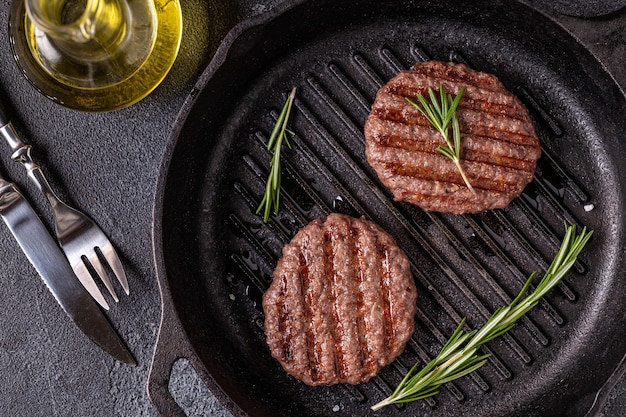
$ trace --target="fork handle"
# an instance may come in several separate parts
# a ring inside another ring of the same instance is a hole
[[[0,129],[4,130],[10,122],[3,105],[0,101]],[[5,190],[9,188],[12,184],[7,180],[0,174],[0,195],[2,195]],[[3,134],[4,137],[4,131]]]
[[[12,151],[11,159],[22,164],[28,173],[28,176],[45,196],[53,207],[57,205],[60,201],[50,186],[39,165],[35,162],[30,154],[32,147],[24,142],[17,133],[1,101],[0,102],[0,134],[5,139]]]
[[[40,166],[32,159],[31,152],[32,146],[23,142],[15,130],[11,122],[6,117],[6,115],[0,107],[0,125],[5,121],[7,122],[0,129],[0,134],[6,141],[10,147],[13,153],[11,156],[12,160],[21,163],[27,171],[29,177],[36,185],[45,196],[53,207],[61,202],[51,188],[42,171]]]
[[[7,114],[1,101],[0,104],[0,127],[4,127],[4,126],[9,124],[10,123],[10,119],[9,119]]]
[[[20,162],[26,168],[28,175],[36,185],[44,194],[53,206],[59,202],[58,198],[52,190],[43,174],[39,165],[32,159],[31,152],[32,146],[24,142],[17,133],[13,125],[10,120],[2,102],[0,100],[0,134],[6,141],[10,147],[13,153],[10,157],[15,161]]]

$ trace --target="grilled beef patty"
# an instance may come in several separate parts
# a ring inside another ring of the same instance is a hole
[[[263,296],[266,338],[272,354],[289,374],[310,385],[329,385],[339,383],[355,384],[367,381],[399,355],[413,332],[417,293],[407,257],[391,236],[374,223],[340,214],[332,214],[325,219],[317,219],[301,229],[285,248],[273,275],[273,281]]]
[[[462,214],[506,207],[512,199],[518,196],[532,179],[540,153],[539,142],[527,109],[515,95],[508,91],[494,75],[476,71],[463,64],[430,61],[418,64],[396,76],[380,89],[365,124],[366,156],[382,183],[391,190],[396,200],[408,201],[426,210]],[[475,194],[466,186],[454,162],[435,149],[445,143],[440,134],[416,108],[407,102],[406,97],[416,101],[416,94],[420,93],[428,97],[426,88],[431,87],[438,93],[440,83],[453,98],[463,86],[465,90],[457,110],[461,133],[461,163]]]

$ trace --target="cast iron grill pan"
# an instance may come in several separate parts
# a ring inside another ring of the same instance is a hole
[[[183,110],[165,161],[155,212],[155,254],[166,307],[164,314],[180,321],[169,349],[176,350],[181,338],[202,378],[234,414],[256,416],[347,416],[375,414],[368,407],[387,396],[412,365],[434,357],[463,316],[472,329],[481,326],[495,309],[510,302],[532,270],[544,271],[555,254],[564,232],[564,220],[594,229],[594,238],[568,277],[513,331],[483,348],[492,355],[487,365],[471,375],[445,386],[437,397],[408,405],[387,407],[378,416],[569,416],[590,415],[626,351],[625,331],[620,322],[625,313],[622,265],[624,169],[624,151],[619,141],[626,124],[614,109],[624,109],[624,95],[600,64],[558,25],[524,5],[511,2],[485,1],[424,2],[318,1],[298,4],[236,30],[200,81],[193,97]],[[529,107],[543,149],[534,180],[508,208],[475,215],[455,216],[424,212],[417,207],[394,201],[365,160],[363,125],[378,88],[401,70],[428,59],[453,60],[495,75]],[[391,233],[409,257],[419,294],[416,331],[402,356],[371,381],[357,386],[309,387],[288,376],[270,355],[264,339],[261,299],[283,247],[306,223],[335,211],[371,219]],[[265,224],[255,211],[263,194],[271,156],[265,147],[277,114],[292,86],[298,87],[291,125],[293,149],[283,152],[282,212]],[[161,334],[154,363],[166,345]]]

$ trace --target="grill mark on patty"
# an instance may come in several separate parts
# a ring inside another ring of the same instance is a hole
[[[394,174],[393,183],[395,185],[402,182],[412,182],[414,185],[410,192],[416,196],[428,196],[428,193],[419,193],[421,183],[428,185],[435,180],[431,177],[420,177],[411,172],[408,169],[404,168]],[[509,185],[492,182],[493,186],[489,186],[486,181],[481,181],[471,180],[475,191],[487,191],[495,195],[507,193],[514,189],[515,185]],[[441,177],[436,181],[441,185],[440,189],[447,193],[452,193],[466,187],[464,181],[456,177],[451,177],[447,178]]]
[[[378,358],[384,357],[388,355],[387,336],[385,319],[386,303],[385,295],[381,290],[380,282],[381,278],[379,252],[377,246],[378,232],[367,225],[359,225],[363,228],[360,238],[360,249],[364,263],[363,272],[363,293],[368,297],[363,304],[363,319],[367,332],[364,334],[365,344],[367,344],[369,353],[365,367],[369,370],[375,369],[378,365],[376,362]]]
[[[334,355],[335,359],[335,365],[336,375],[340,378],[345,378],[348,374],[349,370],[344,357],[344,349],[341,336],[344,332],[344,324],[340,318],[337,305],[339,298],[336,292],[338,287],[338,276],[335,271],[333,259],[333,245],[330,233],[326,230],[324,233],[324,251],[326,258],[332,262],[326,262],[327,274],[332,277],[329,281],[331,298],[330,303],[332,310],[332,322],[328,324],[331,326],[335,349]]]
[[[306,327],[305,334],[307,350],[307,355],[309,364],[308,368],[310,373],[310,377],[312,381],[316,381],[320,379],[321,373],[314,329],[312,321],[313,315],[313,305],[310,284],[316,278],[311,278],[309,273],[311,269],[307,267],[306,274],[298,274],[301,281],[301,289],[302,291],[301,298],[304,302],[304,314],[303,319]],[[311,265],[312,262],[320,257],[312,256],[308,251],[307,238],[302,243],[302,254],[300,266],[305,265]]]
[[[471,134],[485,136],[502,141],[531,146],[537,143],[533,132],[528,132],[524,127],[523,120],[509,117],[505,114],[497,113],[482,109],[472,109],[459,105],[457,112],[461,134]],[[371,114],[374,118],[406,125],[415,125],[426,128],[432,129],[431,124],[419,110],[402,98],[402,102],[392,102],[389,97],[379,100],[379,104],[372,107]],[[513,121],[513,125],[506,122]],[[492,128],[499,125],[498,129]]]
[[[430,182],[425,184],[431,188],[423,192],[416,191],[414,188],[408,189],[405,187],[394,187],[394,197],[405,201],[420,200],[420,206],[425,210],[435,210],[444,205],[453,205],[460,210],[468,210],[479,204],[486,210],[502,207],[502,205],[508,202],[508,197],[501,193],[479,189],[474,193],[453,183],[452,190],[449,184],[438,182]]]
[[[481,162],[498,166],[512,168],[529,172],[534,172],[537,152],[535,148],[509,144],[506,149],[499,148],[496,140],[491,140],[478,136],[464,136],[462,159],[466,161]],[[380,134],[373,133],[370,138],[381,147],[431,154],[442,156],[436,149],[445,143],[443,140],[437,141],[434,135],[424,135],[424,141],[420,134],[405,134],[382,129]]]
[[[461,87],[466,87],[462,96],[463,100],[458,106],[459,109],[481,111],[491,114],[504,116],[512,120],[525,121],[528,114],[518,103],[513,101],[504,103],[496,102],[492,102],[487,99],[475,97],[471,97],[467,87],[462,84],[449,84],[443,83],[445,91],[453,97],[460,91]],[[429,85],[435,93],[437,98],[439,98],[439,81],[433,79],[432,83],[423,82],[424,87],[408,86],[402,84],[396,85],[391,85],[385,88],[385,92],[389,94],[388,98],[391,102],[409,99],[417,103],[417,95],[421,94],[429,98],[428,87]]]
[[[354,268],[353,272],[355,277],[353,281],[353,291],[356,295],[356,330],[356,334],[360,348],[358,358],[359,367],[363,370],[360,374],[364,375],[373,371],[372,363],[372,357],[366,336],[368,332],[367,324],[365,320],[365,311],[366,307],[364,299],[363,283],[365,279],[365,274],[363,258],[361,247],[359,243],[360,235],[358,228],[353,224],[348,224],[347,245],[352,248],[351,255],[351,264]]]
[[[496,156],[489,154],[480,152],[476,152],[470,149],[465,149],[461,156],[462,161],[470,163],[472,162],[485,165],[490,165],[497,168],[512,169],[530,173],[534,173],[535,164],[531,161],[527,161],[513,157],[501,156]],[[428,144],[428,146],[418,146],[414,144],[409,144],[405,146],[401,143],[392,143],[378,142],[387,148],[398,151],[409,151],[412,153],[419,153],[431,156],[445,157],[436,149],[443,144]],[[373,158],[373,160],[384,161],[382,158]]]
[[[370,113],[371,119],[382,126],[399,129],[411,129],[411,133],[426,136],[426,133],[432,131],[440,134],[419,111],[407,102],[406,107],[402,108],[389,108],[391,107],[380,108],[379,106],[373,107]],[[503,144],[513,144],[519,146],[533,147],[536,142],[536,138],[534,134],[530,134],[517,130],[503,129],[499,131],[490,130],[484,130],[491,125],[484,123],[480,123],[475,119],[471,120],[467,113],[458,113],[460,132],[463,137],[470,136],[479,136],[497,141]],[[488,120],[500,120],[501,126],[505,117],[502,114],[494,113],[482,118],[483,121]],[[472,114],[481,114],[480,110],[471,110]],[[464,110],[461,106],[460,110]]]
[[[501,82],[494,77],[488,74],[475,71],[471,72],[462,69],[461,65],[448,65],[442,62],[432,61],[427,65],[417,64],[412,67],[411,74],[434,79],[442,79],[451,82],[462,81],[462,85],[470,86],[483,91],[498,93],[504,88]]]
[[[373,141],[381,146],[400,147],[408,149],[425,150],[445,143],[442,137],[435,134],[435,130],[429,126],[415,125],[408,125],[386,120],[376,120],[369,123],[370,136]],[[463,151],[471,151],[478,155],[491,155],[495,158],[501,157],[514,159],[524,162],[533,162],[541,152],[534,146],[510,142],[493,136],[479,135],[461,131],[463,143]]]
[[[391,272],[389,262],[389,254],[387,248],[383,246],[377,241],[376,244],[376,250],[381,257],[379,265],[379,282],[381,294],[381,300],[383,300],[383,319],[385,334],[385,339],[389,342],[384,345],[386,354],[390,346],[395,345],[395,336],[393,326],[392,295],[390,288],[390,278]]]
[[[459,116],[459,125],[462,138],[468,135],[482,137],[498,141],[504,143],[531,147],[536,146],[537,142],[536,136],[505,129],[496,130],[487,125],[476,122],[469,123],[463,118]],[[431,129],[439,135],[439,132],[433,129],[431,125],[416,108],[414,114],[412,109],[406,112],[411,112],[410,117],[399,112],[392,113],[388,112],[383,112],[378,109],[373,109],[371,113],[372,120],[368,120],[367,124],[375,122],[392,122],[399,125],[420,127],[420,129],[431,130]],[[442,143],[443,138],[439,138]]]
[[[337,278],[340,274],[336,260],[335,246],[332,241],[332,235],[328,236],[326,228],[317,228],[316,232],[322,235],[318,238],[323,242],[319,250],[323,253],[321,257],[324,261],[321,264],[319,268],[321,275],[316,282],[318,286],[318,297],[312,301],[316,307],[315,330],[315,334],[317,342],[320,346],[319,350],[320,354],[319,358],[323,372],[322,380],[337,378],[337,372],[338,356],[336,340],[337,323],[333,318],[332,289]]]
[[[501,84],[498,89],[487,89],[480,86],[443,77],[430,77],[417,73],[412,70],[401,72],[406,78],[411,80],[412,84],[400,83],[391,83],[386,85],[382,89],[393,96],[415,98],[417,93],[428,96],[428,87],[432,88],[438,98],[439,94],[439,87],[442,83],[446,92],[454,97],[463,88],[465,101],[464,106],[472,108],[489,108],[493,111],[500,111],[513,117],[518,118],[526,113],[525,109],[519,107],[519,98],[511,95],[502,95],[501,92],[505,87]]]
[[[279,313],[279,319],[278,330],[282,337],[282,342],[281,357],[285,360],[290,361],[293,359],[291,355],[292,338],[291,331],[293,327],[290,323],[290,315],[284,301],[280,301],[276,307]],[[280,276],[280,300],[283,300],[287,299],[287,294],[288,288],[285,276]],[[299,265],[304,265],[301,261]],[[307,268],[305,264],[303,268]]]
[[[432,180],[460,184],[465,184],[454,162],[442,156],[421,152],[407,152],[403,149],[387,148],[382,151],[372,160],[376,162],[383,177],[391,182],[395,176],[412,177],[418,180]],[[461,163],[473,187],[503,192],[518,188],[521,180],[532,179],[533,172],[482,162],[475,162],[462,159]],[[410,158],[410,163],[406,161]]]

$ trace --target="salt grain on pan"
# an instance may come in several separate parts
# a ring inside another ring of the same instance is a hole
[[[335,405],[332,410],[334,412],[336,412],[340,411],[340,407],[339,405]]]
[[[584,210],[588,212],[593,210],[594,209],[594,205],[592,204],[588,204],[584,206]]]
[[[230,297],[231,301],[234,301],[236,298],[234,294],[229,294],[229,299]]]

